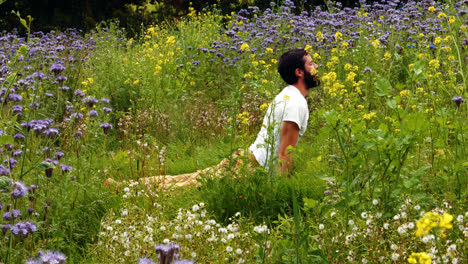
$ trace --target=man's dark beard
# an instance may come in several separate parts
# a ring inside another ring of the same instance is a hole
[[[319,76],[313,75],[309,72],[308,71],[304,71],[304,80],[306,87],[308,90],[312,88],[316,87],[320,85],[320,81],[318,77]]]

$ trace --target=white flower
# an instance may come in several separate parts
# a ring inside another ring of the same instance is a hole
[[[200,207],[204,207],[206,205],[202,202],[200,203],[199,204]]]
[[[394,216],[393,219],[395,220],[399,220],[400,219],[400,215],[398,214]]]
[[[125,199],[127,198],[127,195],[125,194],[121,197]]]
[[[324,225],[323,224],[319,224],[319,229],[322,230],[324,229]]]
[[[161,231],[165,231],[166,229],[166,227],[165,226],[161,226],[160,229]]]
[[[238,248],[236,251],[236,254],[241,255],[243,253],[242,249]]]
[[[199,206],[197,205],[193,205],[192,207],[192,211],[196,212],[197,211],[199,210]]]
[[[233,251],[232,247],[228,246],[226,248],[227,253],[228,252],[232,252]]]
[[[119,219],[118,219],[114,222],[117,224],[121,224],[121,220]]]
[[[238,262],[240,264],[245,263],[245,260],[242,258],[240,258]]]
[[[366,222],[366,225],[370,225],[372,223],[372,219],[368,219]]]
[[[402,226],[400,226],[397,230],[399,234],[402,234],[400,235],[406,234],[406,229]]]
[[[373,205],[378,205],[379,201],[376,199],[375,199],[372,201]]]
[[[112,239],[113,240],[117,240],[119,238],[117,236],[113,236]]]
[[[422,238],[422,242],[424,243],[428,243],[430,239],[429,236],[425,236]]]
[[[452,260],[452,264],[458,264],[458,259],[457,258],[453,258]]]
[[[190,240],[192,239],[192,235],[190,234],[186,234],[185,237],[185,239]]]
[[[463,215],[458,215],[457,217],[457,221],[461,223],[463,223],[464,219]]]
[[[415,211],[416,210],[420,210],[421,209],[420,205],[415,205],[417,206],[414,206]]]
[[[192,252],[191,255],[192,258],[196,258],[197,255],[196,252]]]
[[[112,226],[107,226],[106,229],[108,231],[113,231],[113,230]]]
[[[362,261],[363,264],[367,264],[368,263],[367,259],[363,258]]]
[[[234,237],[234,234],[230,233],[232,234],[228,234],[227,239],[229,240],[234,239],[235,235]]]
[[[332,211],[334,212],[331,212],[330,216],[332,217],[336,215],[336,212]]]
[[[125,187],[124,190],[124,192],[129,192],[131,190],[127,187]]]
[[[240,212],[236,212],[235,217],[239,217],[241,214]]]
[[[147,230],[149,233],[153,233],[153,229],[150,227],[148,227]]]
[[[227,229],[225,228],[219,228],[218,231],[220,233],[227,233]]]
[[[407,227],[410,229],[413,229],[415,226],[413,222],[409,222],[411,223],[408,223]]]
[[[393,261],[397,261],[399,259],[400,255],[397,253],[393,253],[391,258],[392,258]]]
[[[168,239],[164,239],[163,242],[165,244],[169,244],[170,242],[170,240]]]
[[[366,212],[362,212],[361,215],[362,218],[365,219],[368,217],[367,213]]]
[[[204,228],[205,231],[207,231],[211,229],[211,226],[209,225],[205,225]]]
[[[381,218],[383,214],[381,212],[377,212],[379,213],[376,213],[376,218],[380,219]]]
[[[394,251],[398,250],[398,246],[394,244],[392,244],[390,248]]]
[[[226,243],[228,241],[224,238],[223,237],[220,241],[223,243]]]
[[[401,214],[401,218],[405,219],[407,216],[406,212],[402,212]]]
[[[349,220],[348,223],[350,225],[354,225],[354,221],[353,220]]]

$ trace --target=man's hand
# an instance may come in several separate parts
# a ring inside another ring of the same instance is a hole
[[[281,129],[281,140],[279,152],[279,171],[285,176],[289,177],[289,172],[291,169],[293,153],[290,147],[295,148],[299,134],[299,126],[295,122],[287,121],[283,121]]]

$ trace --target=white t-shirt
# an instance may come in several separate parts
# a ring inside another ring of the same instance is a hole
[[[270,164],[277,162],[281,140],[281,127],[283,121],[290,121],[296,123],[299,128],[299,132],[298,141],[305,132],[308,124],[309,112],[307,102],[304,97],[296,87],[289,85],[282,90],[275,98],[269,107],[263,121],[262,127],[254,143],[249,148],[255,157],[258,163],[267,169]]]

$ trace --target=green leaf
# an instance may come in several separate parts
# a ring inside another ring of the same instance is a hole
[[[56,168],[55,167],[52,163],[47,162],[44,162],[40,163],[38,166],[37,164],[37,168],[42,169]]]
[[[415,75],[419,76],[423,71],[425,65],[424,61],[421,60],[419,61],[414,64],[414,69]]]
[[[390,83],[387,79],[380,79],[375,82],[376,90],[376,94],[379,96],[387,96],[389,95],[389,91],[391,88],[392,87]]]
[[[395,109],[397,108],[397,104],[395,100],[393,99],[389,100],[388,99],[386,103],[391,109]]]
[[[9,135],[5,135],[0,137],[0,145],[11,144],[11,145],[14,144],[14,140],[13,136]]]
[[[10,184],[10,179],[6,176],[1,176],[0,179],[0,190],[4,189],[8,189],[8,188]]]
[[[313,199],[307,198],[303,198],[303,200],[305,208],[314,208],[316,205],[317,201]]]

